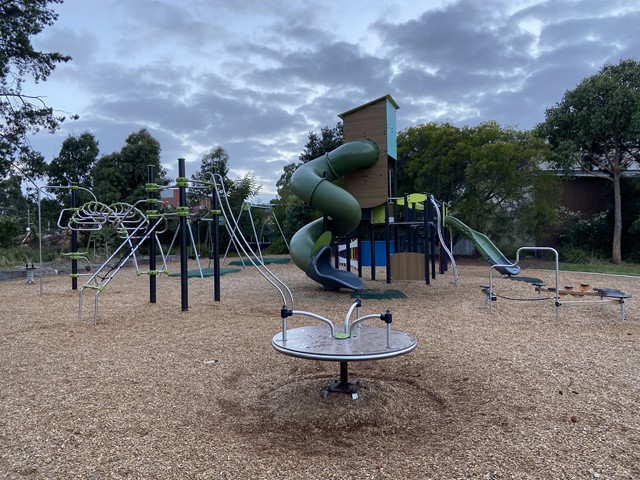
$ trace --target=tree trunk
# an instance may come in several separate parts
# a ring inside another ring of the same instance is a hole
[[[620,183],[621,175],[619,172],[614,172],[613,177],[614,203],[614,227],[612,249],[612,262],[616,264],[621,263],[621,244],[622,222],[622,215],[621,211],[622,207],[621,196],[621,187]]]

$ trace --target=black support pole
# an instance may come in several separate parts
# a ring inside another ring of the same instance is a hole
[[[214,181],[212,184],[212,209],[213,213],[212,218],[213,253],[214,261],[214,301],[220,301],[220,272],[219,227],[219,207],[217,194]]]
[[[188,311],[188,263],[187,248],[188,244],[187,217],[189,213],[186,200],[186,192],[187,180],[185,174],[185,158],[178,158],[179,176],[177,183],[179,190],[179,207],[178,211],[179,215],[180,241],[181,291],[181,299],[182,311]]]
[[[389,205],[388,201],[384,203],[385,226],[385,243],[386,265],[386,283],[389,284],[391,283],[391,269],[390,260],[391,256],[390,249],[391,234],[390,230]],[[398,245],[396,242],[396,247],[395,251],[398,251]]]
[[[363,242],[362,233],[362,222],[357,228],[356,233],[357,231],[357,252],[356,259],[358,263],[357,272],[358,270],[358,277],[362,279],[362,240]]]
[[[435,239],[433,238],[431,226],[432,226],[432,219],[433,213],[432,208],[429,202],[425,202],[424,213],[424,226],[423,224],[425,247],[425,282],[428,286],[430,284],[429,267],[434,255],[434,245]]]
[[[348,362],[340,362],[340,382],[339,387],[345,389],[349,389],[348,374]]]
[[[156,258],[157,253],[156,248],[156,235],[154,227],[158,220],[157,216],[156,191],[152,188],[148,188],[147,203],[147,216],[150,221],[148,229],[154,229],[148,237],[149,259],[149,303],[156,304],[157,281],[156,270],[157,269]],[[149,187],[155,184],[155,170],[153,165],[148,165],[148,181]],[[149,212],[155,212],[152,214]]]
[[[370,248],[371,270],[371,280],[376,280],[376,266],[375,243],[375,235],[374,216],[373,209],[369,209],[371,210],[370,233]]]

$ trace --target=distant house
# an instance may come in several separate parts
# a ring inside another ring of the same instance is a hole
[[[559,201],[558,207],[563,207],[567,210],[579,213],[586,219],[590,218],[597,214],[606,210],[613,203],[612,190],[612,182],[604,178],[598,177],[581,171],[577,171],[570,177],[563,177],[561,184],[561,197]],[[557,246],[558,242],[557,234],[551,228],[546,235],[544,240],[547,246]],[[623,172],[623,177],[636,176],[640,175],[640,168],[634,167]]]
[[[608,180],[584,173],[580,173],[573,178],[565,178],[561,183],[562,192],[559,206],[563,207],[570,211],[582,213],[585,217],[589,217],[601,212],[607,208],[607,201],[610,194],[611,184]]]

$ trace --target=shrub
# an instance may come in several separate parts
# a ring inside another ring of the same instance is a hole
[[[588,255],[599,257],[606,256],[605,252],[611,251],[612,233],[612,227],[608,212],[604,211],[594,215],[590,218],[585,218],[583,213],[571,211],[563,208],[559,211],[560,227],[560,241],[562,250],[581,250],[591,253]]]
[[[9,247],[13,246],[17,244],[16,239],[22,232],[22,230],[19,219],[15,217],[9,216],[0,216],[0,247]]]

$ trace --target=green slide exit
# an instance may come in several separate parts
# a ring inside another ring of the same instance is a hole
[[[457,218],[450,216],[445,216],[444,222],[446,226],[450,227],[467,238],[471,240],[480,253],[488,260],[491,265],[511,265],[512,262],[508,260],[504,254],[495,246],[487,236],[469,227]],[[520,274],[520,266],[516,266],[500,267],[495,267],[501,274],[513,276]]]

